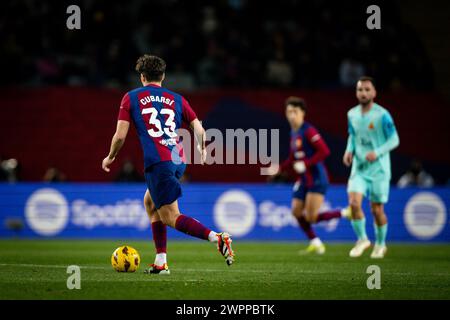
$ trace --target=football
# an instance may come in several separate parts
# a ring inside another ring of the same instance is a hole
[[[135,272],[139,267],[140,262],[140,258],[139,254],[136,249],[125,245],[126,246],[121,246],[116,249],[113,253],[111,259],[111,263],[113,268],[118,272]]]

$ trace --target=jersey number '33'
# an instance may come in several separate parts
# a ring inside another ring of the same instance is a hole
[[[164,124],[164,130],[161,125],[161,121],[157,118],[158,116],[158,110],[154,108],[142,108],[142,114],[150,114],[149,123],[158,129],[156,130],[153,128],[149,129],[148,132],[151,137],[161,137],[165,132],[171,139],[177,136],[175,131],[176,127],[174,120],[175,114],[173,110],[166,108],[162,108],[160,112],[161,115],[168,115],[168,116]]]

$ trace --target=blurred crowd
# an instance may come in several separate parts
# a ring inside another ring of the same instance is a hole
[[[431,174],[425,171],[422,162],[418,159],[413,159],[410,164],[408,169],[400,177],[396,183],[397,188],[406,188],[410,187],[429,188],[435,186],[435,181]],[[124,183],[145,182],[144,174],[137,169],[131,159],[126,158],[121,164],[119,169],[112,181],[116,183]],[[20,176],[20,172],[21,166],[17,159],[13,158],[9,159],[4,159],[0,154],[0,183],[15,183],[21,181]],[[42,179],[43,182],[52,183],[58,183],[71,182],[67,178],[65,173],[56,167],[51,165],[46,170]],[[282,183],[290,183],[292,179],[284,175],[280,175],[268,180],[269,182]],[[187,172],[181,177],[180,182],[184,183],[188,183],[191,177]],[[450,186],[450,179],[445,185]]]
[[[415,31],[403,23],[395,1],[382,1],[382,30],[367,30],[366,25],[368,3],[349,1],[302,1],[298,0],[265,2],[246,0],[186,1],[169,0],[99,1],[4,1],[0,12],[1,58],[1,85],[23,84],[28,85],[62,84],[119,87],[137,85],[137,77],[133,70],[136,57],[144,53],[152,53],[164,57],[168,64],[166,85],[174,89],[190,90],[207,87],[288,87],[325,88],[352,87],[359,76],[369,74],[375,77],[380,88],[425,90],[433,88],[433,71],[422,44]],[[81,9],[81,30],[67,30],[66,25],[66,7],[77,3]]]

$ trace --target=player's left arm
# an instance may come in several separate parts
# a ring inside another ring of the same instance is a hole
[[[194,132],[195,137],[197,141],[197,149],[200,153],[201,156],[200,159],[202,166],[205,162],[207,153],[206,152],[206,133],[200,121],[196,118],[190,123],[190,126]]]
[[[382,130],[385,140],[386,141],[366,156],[367,160],[374,161],[378,158],[398,147],[400,142],[399,138],[392,116],[386,112],[382,117]]]
[[[382,120],[382,127],[384,136],[386,140],[384,143],[375,150],[376,155],[379,157],[392,150],[399,146],[400,141],[392,116],[388,113],[384,113]]]
[[[315,165],[320,162],[325,160],[330,154],[329,148],[320,134],[314,127],[310,127],[305,133],[308,140],[315,150],[314,154],[310,157],[304,160],[306,167],[309,167]]]
[[[320,162],[325,160],[330,154],[329,148],[320,134],[314,127],[309,127],[305,133],[305,136],[310,144],[312,145],[315,150],[314,154],[310,157],[298,162],[294,164],[294,168],[297,172],[306,170],[306,168],[313,166]]]
[[[200,159],[202,166],[206,160],[206,133],[203,127],[201,122],[187,100],[182,96],[182,117],[185,122],[189,124],[190,128],[193,130],[195,138],[197,142],[197,149],[201,155]]]

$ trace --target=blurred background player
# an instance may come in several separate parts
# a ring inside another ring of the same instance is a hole
[[[349,253],[350,257],[359,257],[371,244],[366,234],[365,217],[362,208],[362,201],[364,196],[369,196],[371,211],[374,217],[375,243],[371,258],[383,258],[387,250],[385,243],[387,233],[388,223],[384,210],[384,205],[388,200],[391,174],[390,151],[399,146],[399,138],[392,117],[386,109],[374,102],[376,95],[376,89],[372,78],[363,76],[358,80],[356,88],[356,94],[359,104],[351,109],[348,113],[348,129],[349,135],[346,149],[343,159],[344,164],[348,166],[352,165],[350,177],[348,183],[349,206],[346,210],[350,211],[352,218],[351,223],[358,240]]]
[[[316,128],[309,123],[304,121],[306,110],[306,104],[303,98],[295,97],[289,97],[285,103],[285,111],[287,119],[291,128],[290,149],[289,156],[280,166],[279,172],[275,177],[287,171],[291,168],[299,175],[293,189],[291,208],[294,216],[297,220],[300,226],[310,241],[309,246],[304,250],[300,251],[301,254],[310,253],[325,254],[325,247],[321,240],[315,233],[312,224],[337,218],[341,218],[344,214],[348,214],[348,210],[336,210],[318,213],[324,201],[324,196],[328,186],[329,182],[326,169],[323,162],[330,153],[329,149],[327,145]]]
[[[142,86],[126,93],[121,102],[116,131],[112,139],[109,155],[102,161],[102,168],[109,173],[109,167],[113,162],[124,143],[132,120],[138,133],[144,154],[145,172],[145,178],[148,189],[144,197],[144,205],[152,223],[152,229],[156,252],[155,261],[146,272],[158,274],[169,274],[166,255],[167,233],[166,229],[167,225],[191,236],[217,243],[218,250],[226,259],[227,264],[231,265],[234,260],[234,256],[231,246],[231,236],[226,233],[217,233],[207,228],[197,220],[180,213],[177,200],[182,194],[179,178],[183,175],[186,167],[182,145],[178,140],[177,131],[183,121],[190,125],[196,136],[203,165],[206,156],[205,143],[205,132],[199,120],[187,101],[183,96],[161,87],[165,76],[166,64],[164,60],[156,56],[144,55],[137,60],[136,70],[140,75]]]

